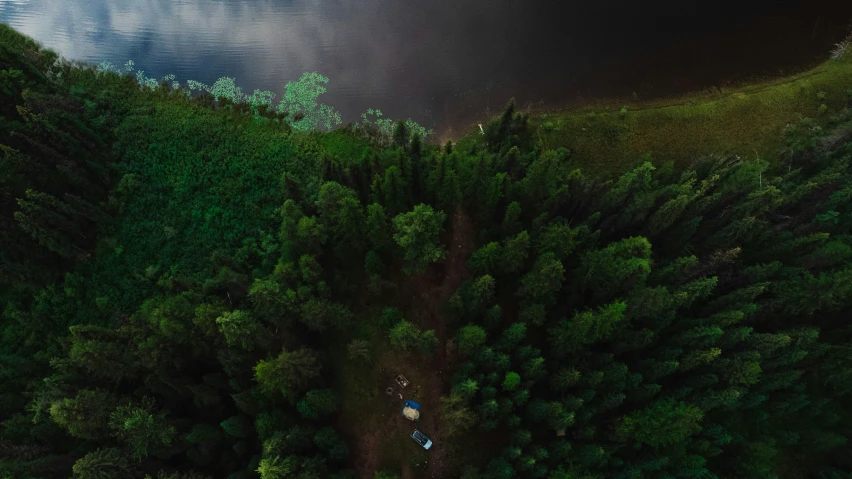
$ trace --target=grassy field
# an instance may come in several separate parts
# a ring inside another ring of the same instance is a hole
[[[814,118],[818,124],[825,124],[832,115],[838,112],[852,95],[852,53],[842,59],[828,61],[808,71],[789,77],[733,88],[699,92],[687,96],[649,101],[641,101],[626,99],[600,100],[581,107],[531,115],[531,123],[545,149],[565,147],[571,150],[573,160],[589,168],[616,172],[625,170],[635,164],[644,153],[650,153],[657,164],[671,160],[677,165],[687,165],[698,157],[712,153],[734,153],[746,158],[760,157],[772,161],[777,160],[783,145],[785,126],[806,117]]]

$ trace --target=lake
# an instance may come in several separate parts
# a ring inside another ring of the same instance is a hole
[[[701,1],[691,0],[648,2],[627,1],[469,0],[0,0],[0,20],[70,59],[121,64],[130,59],[148,76],[161,77],[172,72],[183,84],[188,78],[210,84],[223,75],[233,77],[244,90],[267,89],[281,95],[287,81],[297,80],[303,71],[317,71],[330,79],[327,93],[319,100],[338,109],[346,122],[355,120],[369,108],[380,108],[389,118],[409,118],[445,134],[459,130],[479,118],[498,112],[512,95],[522,107],[556,107],[602,96],[654,97],[799,71],[827,58],[830,47],[847,33],[852,14],[852,1],[816,0]]]

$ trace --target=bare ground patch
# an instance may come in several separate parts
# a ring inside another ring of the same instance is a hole
[[[460,208],[453,214],[447,257],[442,268],[434,268],[426,273],[408,278],[404,290],[408,292],[410,302],[408,309],[409,317],[424,329],[434,329],[439,340],[439,349],[433,360],[433,364],[429,380],[429,402],[437,406],[432,413],[435,422],[431,430],[423,430],[432,438],[434,445],[424,477],[433,478],[442,478],[446,459],[445,437],[439,412],[440,398],[448,393],[451,379],[452,357],[449,357],[445,345],[448,339],[447,322],[444,313],[444,305],[447,300],[469,276],[466,264],[475,247],[473,227],[469,217]]]

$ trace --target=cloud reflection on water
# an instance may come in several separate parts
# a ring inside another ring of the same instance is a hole
[[[812,32],[813,14],[825,19],[842,18],[843,13],[828,15],[841,7],[826,7],[832,0],[809,0],[790,10],[800,0],[756,0],[745,5],[738,0],[721,0],[710,5],[699,0],[659,0],[651,4],[629,0],[602,2],[537,0],[0,0],[0,19],[70,59],[121,64],[130,59],[150,77],[174,73],[182,83],[191,78],[208,84],[223,76],[235,77],[243,90],[270,90],[281,95],[286,82],[298,79],[303,71],[317,71],[332,80],[322,101],[337,108],[345,121],[355,120],[368,108],[379,108],[392,118],[411,118],[433,129],[462,125],[488,112],[495,114],[512,95],[523,105],[529,102],[559,104],[583,96],[639,93],[668,94],[683,85],[701,89],[734,74],[753,74],[780,69],[785,57],[801,63],[817,50]],[[830,25],[823,19],[820,34],[830,38]],[[755,18],[770,18],[761,28],[754,28]],[[650,93],[641,85],[661,85]]]

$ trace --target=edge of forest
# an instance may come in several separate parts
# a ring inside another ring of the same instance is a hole
[[[544,151],[561,147],[569,149],[574,160],[586,168],[619,173],[634,167],[643,155],[650,154],[658,164],[671,161],[683,168],[689,160],[714,153],[729,153],[752,159],[758,156],[773,163],[779,162],[785,135],[785,129],[806,117],[812,118],[817,125],[824,127],[832,113],[837,113],[852,94],[852,61],[846,58],[828,61],[801,73],[764,81],[710,89],[664,98],[651,99],[627,98],[600,98],[581,105],[531,113],[530,120]],[[478,141],[478,127],[474,123],[458,140],[460,144]]]

